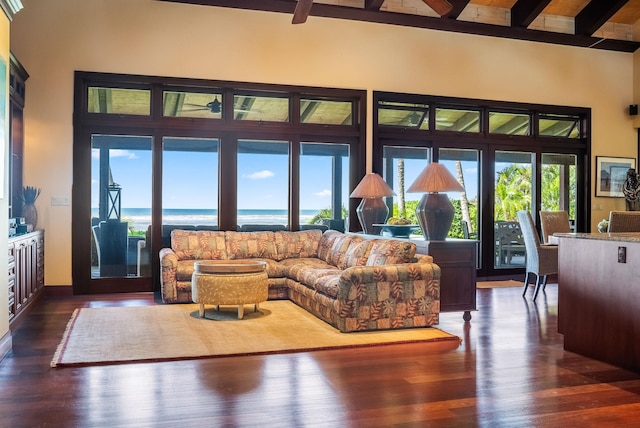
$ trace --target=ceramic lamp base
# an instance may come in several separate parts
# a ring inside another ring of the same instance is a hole
[[[445,240],[449,232],[454,216],[454,207],[446,194],[432,193],[428,193],[423,195],[416,209],[416,215],[424,236],[426,240],[441,241]]]
[[[385,223],[389,212],[388,207],[381,198],[363,198],[356,210],[356,212],[364,233],[368,234],[379,235],[381,232],[381,227],[377,226],[373,226],[373,224],[380,223]]]

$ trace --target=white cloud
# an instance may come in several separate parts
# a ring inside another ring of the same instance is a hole
[[[323,197],[330,197],[331,195],[331,191],[327,189],[326,189],[319,192],[314,193],[314,196]]]
[[[245,178],[253,179],[257,180],[269,178],[273,177],[275,175],[272,171],[268,170],[264,170],[260,171],[257,171],[253,173],[249,174],[243,174],[242,176]]]
[[[111,158],[118,158],[137,159],[138,157],[136,154],[127,150],[117,149],[111,149],[109,152]],[[100,155],[100,150],[96,149],[92,149],[92,159],[99,159]]]
[[[136,159],[137,155],[134,153],[127,150],[115,149],[113,149],[109,151],[110,157],[124,157],[128,159]]]

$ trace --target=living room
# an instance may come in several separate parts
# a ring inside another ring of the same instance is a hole
[[[567,46],[311,16],[304,25],[291,25],[291,14],[254,11],[146,0],[62,1],[53,2],[24,0],[24,8],[6,25],[5,58],[11,50],[29,73],[24,119],[25,129],[24,183],[43,188],[38,202],[40,227],[45,230],[45,286],[70,295],[72,283],[72,216],[74,116],[74,72],[80,71],[360,90],[367,92],[364,172],[373,170],[373,91],[380,91],[587,108],[591,109],[589,162],[593,171],[597,156],[636,158],[639,120],[628,114],[628,106],[638,102],[640,54]],[[609,210],[624,209],[624,199],[595,197],[595,174],[590,174],[590,218],[584,229],[593,230]],[[70,200],[70,205],[52,205],[54,197]],[[1,320],[0,334],[9,333],[8,320]],[[0,296],[0,304],[6,304],[6,296]],[[0,201],[0,207],[6,209],[6,201]]]

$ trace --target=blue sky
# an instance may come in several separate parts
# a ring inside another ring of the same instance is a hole
[[[163,198],[165,208],[217,208],[217,153],[167,152],[164,159]],[[287,155],[262,155],[240,154],[238,161],[238,209],[287,209],[288,190]],[[111,150],[111,165],[113,180],[122,186],[121,198],[123,208],[149,208],[151,204],[151,151]],[[301,209],[321,209],[331,207],[331,166],[329,158],[317,156],[301,156]],[[472,162],[463,162],[463,169],[469,200],[477,196],[477,166]],[[405,164],[405,185],[407,189],[426,164],[426,161],[406,159]],[[92,207],[97,207],[97,182],[98,160],[97,151],[94,150],[92,170]],[[343,181],[343,204],[348,202],[348,182]],[[422,194],[406,193],[406,201],[418,200]],[[451,173],[455,175],[454,162],[443,161]],[[346,159],[343,166],[344,176],[348,176],[348,165]],[[458,194],[454,192],[449,197],[458,198]]]

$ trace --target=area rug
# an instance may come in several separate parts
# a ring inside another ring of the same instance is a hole
[[[51,367],[75,366],[160,361],[259,354],[294,352],[350,347],[419,342],[451,341],[453,349],[461,343],[460,338],[435,328],[416,328],[388,331],[342,333],[291,302],[282,300],[262,302],[258,312],[253,312],[247,304],[243,320],[237,319],[237,307],[222,307],[219,312],[208,306],[204,318],[199,318],[197,304],[184,304],[129,307],[81,308],[75,310],[51,363]]]
[[[480,281],[476,283],[476,288],[484,289],[487,288],[493,288],[516,287],[523,287],[523,282],[512,280],[503,280],[501,281]]]

